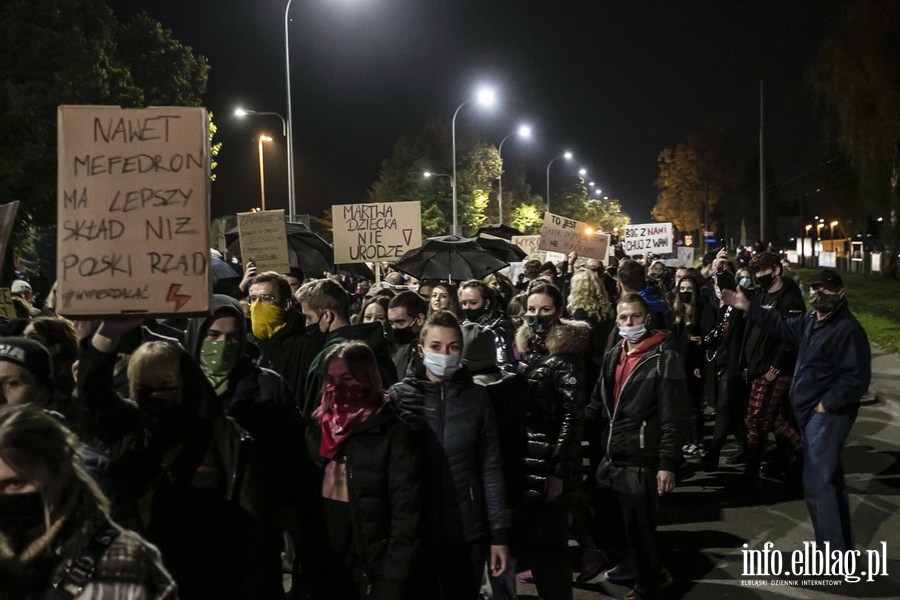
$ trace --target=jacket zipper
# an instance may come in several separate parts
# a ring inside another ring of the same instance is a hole
[[[439,383],[440,393],[440,413],[438,421],[440,426],[439,439],[442,445],[445,445],[446,440],[444,438],[446,418],[446,404],[444,383]]]
[[[608,457],[609,454],[610,447],[615,420],[621,401],[621,397],[625,390],[626,386],[634,372],[638,370],[638,368],[650,360],[660,355],[660,354],[657,348],[653,353],[645,357],[640,361],[635,366],[629,374],[621,388],[620,397],[620,401],[616,403],[615,407],[610,419],[610,428],[607,440],[606,453]],[[643,449],[643,428],[642,426],[641,435],[641,446]],[[603,392],[606,397],[606,389],[604,385]],[[609,414],[608,404],[605,402],[607,409],[607,413]],[[613,376],[615,372],[615,369],[613,369]]]
[[[645,419],[642,423],[639,434],[639,445],[640,449],[644,449],[645,445],[645,429],[647,425],[647,421]]]

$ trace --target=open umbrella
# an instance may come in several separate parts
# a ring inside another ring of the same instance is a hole
[[[474,239],[482,248],[496,258],[504,262],[522,262],[527,256],[527,252],[518,246],[505,240],[493,238],[478,237]]]
[[[298,267],[306,273],[317,273],[327,271],[332,272],[334,267],[332,246],[325,240],[309,230],[303,223],[286,223],[289,262],[292,267]],[[237,227],[225,233],[228,251],[241,256],[240,242]]]
[[[449,235],[426,239],[421,248],[408,251],[391,266],[397,270],[419,279],[452,280],[480,279],[507,266],[507,263],[496,258],[482,248],[474,239],[461,237],[454,235]]]
[[[490,224],[481,226],[476,233],[477,237],[485,234],[507,240],[511,240],[512,236],[519,236],[524,234],[516,228],[500,223],[496,224]]]

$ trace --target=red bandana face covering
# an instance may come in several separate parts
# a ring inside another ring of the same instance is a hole
[[[321,406],[312,415],[320,421],[322,437],[320,447],[320,455],[330,459],[334,458],[340,446],[356,425],[364,421],[371,415],[375,408],[364,400],[363,389],[358,383],[349,384],[345,383],[324,383]]]

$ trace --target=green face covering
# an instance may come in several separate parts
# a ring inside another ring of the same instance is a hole
[[[237,363],[240,356],[240,341],[203,341],[200,353],[200,364],[203,371],[218,395],[224,394],[228,387],[228,375]]]

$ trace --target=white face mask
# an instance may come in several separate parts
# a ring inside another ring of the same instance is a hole
[[[423,361],[424,366],[436,377],[441,378],[449,377],[456,373],[461,368],[462,364],[461,356],[457,356],[437,353],[425,353]]]
[[[638,343],[643,338],[646,333],[646,324],[639,325],[628,327],[619,327],[620,336],[632,344]]]

